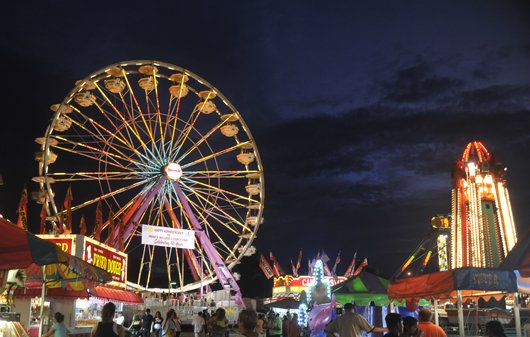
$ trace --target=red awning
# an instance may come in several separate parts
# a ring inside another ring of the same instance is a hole
[[[80,298],[88,298],[89,296],[87,290],[85,289],[81,291],[76,291],[68,290],[64,288],[50,288],[46,290],[46,298],[71,298],[75,299]],[[26,298],[41,297],[42,290],[38,288],[16,288],[14,295],[15,298]]]
[[[129,291],[101,286],[98,286],[90,290],[90,296],[95,297],[122,302],[133,303],[142,303],[144,302],[140,295],[136,293]]]

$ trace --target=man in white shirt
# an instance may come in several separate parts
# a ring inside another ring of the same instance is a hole
[[[195,316],[193,317],[192,324],[194,328],[194,336],[197,337],[204,337],[204,331],[205,321],[203,317],[202,316],[202,312],[200,312]]]
[[[115,322],[120,325],[123,325],[125,318],[121,312],[118,312],[116,315]]]

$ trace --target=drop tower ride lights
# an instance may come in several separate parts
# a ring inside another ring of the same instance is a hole
[[[451,268],[468,267],[497,267],[513,247],[517,240],[515,228],[508,191],[504,177],[506,169],[487,150],[481,142],[475,141],[467,145],[461,159],[457,160],[453,172],[451,236]]]

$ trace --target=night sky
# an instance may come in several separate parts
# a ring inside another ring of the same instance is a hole
[[[75,81],[109,64],[125,60],[155,59],[187,68],[215,85],[239,109],[255,138],[265,168],[265,219],[254,245],[267,256],[271,249],[287,270],[289,258],[295,259],[301,247],[305,252],[303,264],[321,248],[333,259],[339,250],[344,258],[338,269],[342,273],[355,251],[381,274],[390,276],[430,230],[430,219],[434,214],[450,212],[451,168],[469,141],[480,140],[508,169],[506,176],[519,233],[529,225],[530,209],[526,204],[530,196],[530,132],[530,5],[524,1],[483,1],[282,1],[169,1],[165,2],[105,1],[76,2],[12,1],[3,4],[0,40],[2,65],[2,138],[0,171],[5,184],[0,187],[0,213],[14,221],[21,189],[25,183],[34,189],[31,179],[39,170],[32,156],[38,149],[33,139],[43,135],[53,113],[47,107],[62,100],[73,87]],[[248,285],[263,280],[255,257],[243,261],[243,291],[254,296],[256,290]],[[38,230],[39,207],[30,201],[29,218],[33,232]]]

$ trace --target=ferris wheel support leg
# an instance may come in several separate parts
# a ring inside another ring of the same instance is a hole
[[[165,182],[165,178],[161,178],[152,188],[149,192],[145,197],[139,197],[129,209],[125,215],[123,219],[123,223],[125,227],[123,240],[126,241],[132,234],[138,226],[138,221],[140,217],[148,207],[151,201],[154,197],[160,190]]]
[[[188,264],[191,270],[194,281],[198,281],[203,278],[199,276],[199,273],[202,274],[201,267],[197,258],[194,251],[190,249],[185,251],[185,256]],[[164,200],[164,206],[169,215],[173,222],[175,228],[182,229],[182,226],[178,220],[173,210],[170,206],[167,200]]]
[[[220,257],[210,241],[202,227],[195,216],[188,202],[186,197],[179,186],[178,182],[174,182],[173,184],[177,193],[179,200],[190,220],[197,236],[216,273],[219,280],[223,286],[228,284],[236,293],[234,297],[236,304],[240,307],[244,308],[245,306],[242,300],[242,297],[240,289],[231,272]]]

